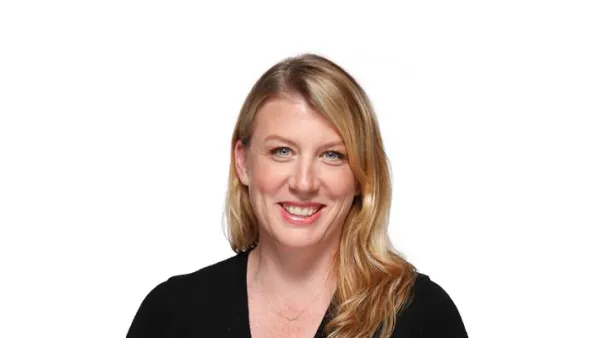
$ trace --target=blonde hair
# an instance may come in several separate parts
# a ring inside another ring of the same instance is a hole
[[[325,329],[329,338],[347,338],[370,337],[379,331],[381,337],[390,337],[393,331],[397,314],[409,301],[410,293],[416,277],[416,269],[395,251],[389,239],[387,230],[391,200],[391,186],[390,171],[377,120],[368,97],[358,83],[343,69],[326,58],[312,54],[305,54],[281,61],[265,72],[254,85],[241,108],[231,141],[231,162],[226,207],[226,215],[229,241],[234,252],[243,252],[251,249],[258,244],[258,222],[251,206],[247,188],[239,180],[235,169],[234,148],[239,139],[247,147],[251,139],[255,115],[266,101],[278,96],[299,95],[315,110],[330,120],[340,133],[347,150],[349,165],[360,188],[360,193],[355,199],[343,226],[341,241],[335,263],[338,285],[332,301],[334,311],[331,319]]]

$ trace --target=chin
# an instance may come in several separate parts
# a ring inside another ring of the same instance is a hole
[[[328,232],[333,229],[329,229],[322,224],[315,224],[310,227],[296,227],[285,223],[277,222],[277,225],[275,229],[271,229],[270,235],[278,244],[288,248],[303,249],[319,246],[321,246],[325,243],[330,241],[330,237]]]
[[[277,236],[276,241],[281,245],[287,248],[296,249],[303,249],[312,247],[322,242],[318,240],[315,240],[311,238],[299,238],[299,236]]]
[[[329,240],[331,228],[327,225],[332,221],[328,218],[328,214],[324,209],[320,217],[313,222],[305,224],[301,222],[287,221],[280,208],[276,212],[270,215],[269,228],[265,229],[267,234],[275,243],[288,248],[300,249],[321,246]]]
[[[308,233],[299,230],[303,229],[278,229],[273,235],[275,241],[282,245],[286,247],[293,248],[306,248],[314,246],[322,243],[322,237],[315,234]]]

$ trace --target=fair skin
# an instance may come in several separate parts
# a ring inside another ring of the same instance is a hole
[[[251,331],[253,337],[313,337],[331,300],[336,285],[335,274],[331,272],[332,259],[339,246],[342,227],[358,189],[346,158],[346,150],[340,135],[332,124],[312,109],[300,98],[293,96],[270,99],[261,108],[254,120],[252,140],[247,148],[238,141],[235,148],[236,169],[240,182],[248,187],[252,206],[259,222],[259,244],[249,255],[247,276]]]

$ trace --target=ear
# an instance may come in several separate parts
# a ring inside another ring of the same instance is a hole
[[[235,145],[234,150],[234,154],[236,170],[238,178],[243,185],[248,186],[249,182],[249,178],[247,166],[247,152],[245,147],[239,139]]]

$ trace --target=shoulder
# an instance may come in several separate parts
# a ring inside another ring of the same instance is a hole
[[[435,282],[427,275],[418,273],[413,288],[412,298],[411,302],[413,306],[421,308],[431,313],[433,311],[458,311],[453,301],[449,295],[440,285]]]
[[[414,336],[421,337],[435,337],[464,338],[468,336],[460,314],[454,302],[449,295],[440,285],[435,282],[427,275],[418,273],[415,280],[409,302],[399,314],[398,319],[398,324],[403,330],[410,331]]]
[[[127,338],[148,337],[158,337],[169,329],[175,321],[179,322],[189,317],[211,315],[219,310],[214,304],[226,304],[226,298],[231,290],[237,286],[233,284],[240,279],[235,277],[241,274],[243,254],[239,254],[191,273],[173,276],[154,287],[143,300],[134,318],[129,330]]]
[[[215,291],[224,289],[227,284],[232,282],[234,275],[238,274],[241,268],[240,263],[241,256],[237,255],[190,273],[172,276],[154,288],[149,295],[156,295],[157,298],[162,298],[168,300],[172,303],[179,303],[188,301],[197,297],[209,297],[219,295]]]
[[[240,273],[242,266],[243,254],[239,254],[208,266],[204,267],[192,273],[173,276],[163,283],[167,285],[166,289],[173,291],[186,292],[192,289],[209,289],[213,287],[223,288],[223,283],[229,282],[232,275]]]

